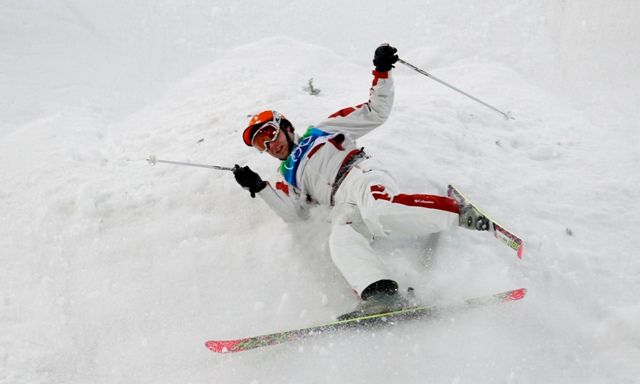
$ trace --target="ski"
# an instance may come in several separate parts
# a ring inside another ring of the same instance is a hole
[[[522,259],[523,256],[524,246],[523,240],[518,236],[513,233],[497,222],[472,202],[455,187],[449,184],[447,193],[450,198],[455,200],[462,205],[471,205],[484,215],[490,222],[489,229],[494,235],[494,237],[498,239],[512,249],[516,251],[518,258]]]
[[[440,313],[447,313],[464,309],[516,301],[524,298],[527,292],[525,288],[521,288],[496,294],[468,299],[459,304],[442,307],[421,305],[407,308],[401,310],[339,321],[298,329],[245,338],[228,340],[214,340],[206,341],[205,346],[212,351],[220,353],[227,353],[238,352],[307,338],[341,330],[357,329],[394,324],[400,321],[432,317]]]

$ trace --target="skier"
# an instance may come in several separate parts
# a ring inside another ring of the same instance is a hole
[[[251,197],[259,196],[285,221],[290,222],[307,218],[309,202],[332,206],[329,245],[332,261],[362,300],[355,310],[338,318],[343,319],[395,310],[408,305],[409,300],[398,293],[398,284],[372,249],[370,241],[393,234],[423,235],[447,230],[459,225],[480,230],[489,229],[486,220],[473,206],[458,206],[455,200],[446,197],[427,194],[402,194],[395,181],[386,170],[355,144],[355,140],[383,124],[389,116],[393,104],[394,92],[391,70],[398,59],[397,49],[387,44],[382,44],[375,50],[373,62],[375,67],[369,101],[362,104],[340,110],[308,129],[301,137],[297,135],[291,122],[281,113],[271,110],[261,112],[252,117],[243,133],[244,143],[281,161],[279,172],[284,180],[272,184],[264,180],[247,166],[235,166],[234,173],[237,182],[251,193]]]

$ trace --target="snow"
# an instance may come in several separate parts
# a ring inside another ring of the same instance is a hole
[[[418,1],[388,2],[202,1],[7,1],[0,4],[0,319],[0,383],[272,383],[277,382],[434,383],[633,383],[640,377],[640,269],[635,245],[640,225],[638,198],[640,73],[639,4],[631,1]],[[387,124],[358,141],[372,154],[385,162],[407,192],[443,193],[451,182],[526,241],[525,258],[520,262],[509,249],[483,234],[457,230],[405,243],[390,241],[375,245],[403,286],[413,286],[422,302],[443,303],[520,287],[528,287],[528,298],[515,304],[365,332],[342,333],[238,354],[220,355],[204,349],[204,340],[234,338],[322,323],[355,306],[356,298],[333,266],[327,248],[327,209],[318,206],[309,221],[288,225],[238,187],[229,172],[147,163],[145,157],[229,166],[245,164],[274,180],[276,162],[245,147],[239,135],[249,115],[267,107],[281,110],[301,130],[338,109],[367,100],[372,54],[378,43],[389,41],[405,60],[515,116],[512,121],[403,66],[396,65],[396,106]],[[321,93],[313,97],[303,90],[311,77]]]

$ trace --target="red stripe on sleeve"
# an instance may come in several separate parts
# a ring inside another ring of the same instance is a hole
[[[375,76],[374,77],[372,84],[374,86],[376,86],[378,82],[378,79],[387,79],[389,76],[389,72],[383,72],[375,71],[375,70],[371,73]]]
[[[363,103],[354,107],[350,107],[344,108],[336,112],[329,116],[329,118],[342,117],[346,117],[357,109],[362,107],[365,103]]]
[[[280,181],[276,183],[276,189],[279,190],[283,191],[288,197],[289,193],[289,186],[284,182]]]

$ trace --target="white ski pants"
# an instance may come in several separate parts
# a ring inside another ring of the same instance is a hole
[[[396,182],[389,174],[370,159],[366,159],[353,167],[340,186],[334,197],[335,204],[332,214],[332,227],[329,243],[332,260],[350,285],[360,295],[365,288],[376,281],[388,279],[393,280],[380,258],[371,247],[370,239],[391,236],[412,236],[429,234],[449,229],[458,225],[458,207],[456,202],[448,197],[420,194],[407,195],[399,193]]]

